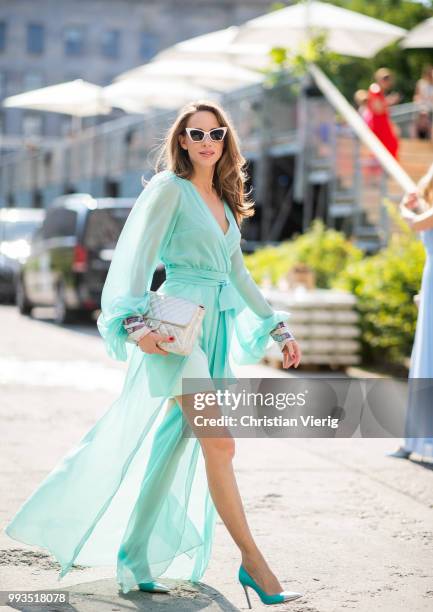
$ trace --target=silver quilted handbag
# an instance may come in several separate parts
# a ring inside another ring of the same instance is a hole
[[[146,313],[142,315],[144,324],[153,330],[161,334],[174,337],[176,339],[172,342],[159,342],[158,346],[164,350],[182,355],[188,355],[191,353],[195,340],[199,334],[200,328],[205,312],[205,307],[180,297],[160,294],[155,291],[149,291],[150,296],[149,303],[149,307]]]

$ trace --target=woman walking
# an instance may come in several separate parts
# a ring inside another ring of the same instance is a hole
[[[234,439],[226,438],[185,436],[185,422],[191,424],[193,412],[192,395],[182,395],[182,377],[204,380],[199,390],[209,389],[205,379],[234,377],[229,364],[257,364],[274,338],[283,352],[283,367],[299,366],[302,351],[285,324],[290,313],[270,308],[245,266],[240,245],[240,220],[253,214],[252,205],[244,196],[244,163],[235,131],[223,108],[212,102],[201,101],[184,106],[169,130],[157,166],[165,159],[165,169],[156,173],[136,201],[120,235],[102,293],[101,310],[97,323],[108,352],[116,360],[131,358],[120,397],[72,451],[67,454],[20,509],[5,530],[16,540],[45,547],[60,561],[62,578],[73,565],[117,565],[117,579],[125,594],[136,585],[151,592],[169,590],[155,578],[199,580],[208,566],[217,511],[239,549],[242,562],[238,574],[248,599],[247,587],[253,588],[265,604],[279,603],[302,596],[298,593],[284,590],[259,550],[248,526],[232,466]],[[140,325],[127,338],[126,319],[147,313],[153,271],[160,260],[166,267],[166,279],[158,292],[204,305],[206,309],[199,336],[191,354],[186,356],[163,350],[159,344],[171,339]]]
[[[429,170],[419,183],[418,192],[405,196],[401,205],[402,216],[413,230],[419,232],[426,250],[426,260],[423,272],[418,316],[414,343],[411,358],[409,379],[433,379],[433,163]],[[425,457],[433,457],[433,411],[431,395],[431,388],[422,394],[423,383],[413,383],[409,388],[409,401],[406,420],[406,436],[404,444],[388,456],[408,459],[413,451]]]

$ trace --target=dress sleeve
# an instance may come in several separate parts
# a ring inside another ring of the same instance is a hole
[[[125,342],[128,335],[122,324],[125,317],[137,314],[143,314],[148,310],[149,293],[155,269],[172,234],[180,209],[181,189],[175,177],[157,173],[149,182],[136,200],[120,234],[103,288],[101,298],[101,311],[97,321],[98,330],[104,341],[108,354],[116,360],[126,361],[128,356]]]
[[[241,365],[253,364],[258,362],[265,356],[266,350],[274,343],[270,333],[280,321],[286,321],[290,316],[289,312],[281,310],[274,310],[266,300],[245,265],[240,244],[231,256],[231,265],[230,280],[236,289],[243,303],[243,307],[234,319],[234,331],[231,344],[230,354],[236,364]]]
[[[262,318],[266,318],[273,314],[273,310],[262,294],[245,265],[242,251],[240,245],[231,256],[231,265],[230,280],[236,288],[239,294],[245,302],[256,315]]]

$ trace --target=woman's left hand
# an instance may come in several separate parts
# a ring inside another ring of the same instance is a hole
[[[291,340],[284,346],[282,350],[283,356],[283,368],[286,369],[290,368],[293,364],[296,369],[300,362],[302,356],[300,347],[296,340]]]
[[[416,192],[410,192],[406,194],[405,195],[402,200],[400,206],[400,210],[409,209],[409,210],[413,210],[417,208],[419,203],[418,200],[418,196]]]

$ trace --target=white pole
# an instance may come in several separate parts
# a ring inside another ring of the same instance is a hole
[[[306,31],[308,43],[310,41],[312,37],[311,22],[311,20],[312,0],[306,0]]]

